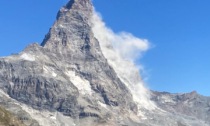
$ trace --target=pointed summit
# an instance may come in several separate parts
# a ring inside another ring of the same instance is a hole
[[[74,14],[79,14],[81,16],[85,16],[82,18],[87,18],[91,15],[92,15],[93,6],[91,0],[71,0],[62,8],[61,8],[57,16],[57,19],[58,21],[60,17],[65,16],[66,12],[71,11],[73,15]]]
[[[77,8],[87,10],[92,9],[92,5],[91,0],[70,0],[66,5],[65,7],[69,9],[74,9],[76,8],[79,9]]]
[[[93,12],[93,8],[91,0],[70,0],[65,6],[60,9],[57,15],[57,19],[53,26],[51,28],[49,32],[45,37],[41,45],[44,47],[54,51],[63,53],[63,50],[68,50],[72,49],[75,51],[81,50],[85,51],[90,50],[92,44],[93,45],[98,45],[97,42],[95,43],[93,34],[91,28],[91,22],[90,20],[92,16]]]
[[[23,51],[17,54],[2,58],[0,58],[0,110],[7,110],[10,114],[14,114],[10,120],[14,123],[14,117],[18,119],[27,126],[106,126],[200,126],[210,126],[210,98],[202,96],[194,92],[183,94],[172,94],[164,92],[146,91],[142,86],[135,68],[127,61],[122,60],[120,56],[118,57],[112,49],[111,44],[103,45],[103,40],[95,39],[94,34],[100,31],[100,34],[104,34],[103,30],[92,30],[98,22],[92,20],[94,13],[91,0],[71,0],[58,12],[57,19],[42,43],[42,47],[36,43],[29,46]],[[145,93],[151,94],[151,98],[145,96]],[[107,55],[115,55],[112,57],[104,57]],[[0,113],[0,126],[2,123],[1,117]],[[99,46],[98,40],[101,42]],[[153,105],[154,101],[155,107]]]

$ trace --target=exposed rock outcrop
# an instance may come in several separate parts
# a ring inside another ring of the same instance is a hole
[[[59,10],[56,20],[41,44],[31,44],[24,50],[18,54],[0,58],[0,105],[2,106],[17,118],[21,120],[25,125],[32,126],[81,126],[85,125],[90,126],[176,126],[195,126],[199,125],[206,126],[210,125],[209,119],[210,115],[210,101],[208,97],[201,96],[194,92],[189,94],[174,94],[155,92],[147,92],[152,94],[151,100],[156,104],[155,109],[139,108],[140,105],[135,102],[132,91],[123,81],[112,67],[104,56],[99,41],[96,39],[92,30],[93,25],[91,21],[94,12],[91,0],[71,0]],[[130,82],[135,82],[141,78],[138,78]]]

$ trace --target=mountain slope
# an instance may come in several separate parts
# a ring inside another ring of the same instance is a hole
[[[14,126],[12,125],[19,126],[24,126],[23,122],[22,124],[21,121],[17,119],[17,118],[12,115],[14,114],[12,114],[6,110],[4,108],[0,107],[0,126]]]
[[[186,113],[170,104],[160,101],[164,94],[147,90],[143,85],[137,69],[135,68],[133,64],[125,60],[118,55],[110,43],[104,43],[104,39],[98,34],[97,23],[101,23],[94,10],[91,0],[71,0],[59,10],[56,20],[41,44],[31,44],[24,50],[18,54],[7,57],[0,58],[0,93],[1,105],[12,112],[17,118],[23,118],[23,124],[31,126],[74,126],[76,125],[81,126],[85,125],[92,126],[121,126],[125,125],[134,126],[190,126],[201,124],[204,126],[210,124],[207,120],[209,114],[206,109],[210,106],[205,106],[205,109],[197,107],[196,109],[200,110],[201,114],[195,112],[190,113]],[[185,109],[189,108],[189,112],[194,110],[189,107],[190,103],[186,103]],[[198,99],[198,101],[205,99],[205,105],[208,98]],[[169,99],[173,99],[173,95],[169,94]],[[199,118],[202,113],[206,117]],[[186,97],[179,97],[183,100]]]
[[[125,113],[136,112],[137,106],[131,101],[126,99],[132,99],[132,95],[126,86],[122,82],[104,57],[100,48],[99,43],[92,33],[91,24],[91,18],[93,7],[89,0],[72,0],[60,10],[57,16],[57,20],[52,27],[41,45],[33,44],[27,47],[24,51],[19,54],[0,59],[0,68],[1,88],[4,92],[8,93],[10,97],[39,110],[47,110],[51,112],[57,111],[76,120],[92,117],[93,120],[105,122],[113,120],[114,125],[119,118],[126,118],[130,116]],[[122,117],[117,117],[113,115],[113,111],[117,111],[114,114],[122,115]],[[74,123],[82,123],[77,121]]]
[[[173,114],[183,117],[185,116],[186,117],[190,119],[188,120],[197,120],[197,125],[210,125],[210,119],[209,121],[210,115],[210,98],[197,94],[198,93],[194,91],[190,93],[180,94],[173,94],[165,92],[153,92],[151,99],[156,103],[159,108]],[[188,121],[189,124],[194,121]],[[191,125],[193,125],[192,123]]]

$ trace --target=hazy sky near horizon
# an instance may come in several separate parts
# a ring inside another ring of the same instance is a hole
[[[146,39],[151,43],[151,47],[137,63],[143,64],[145,71],[144,69],[143,75],[148,87],[153,90],[173,92],[189,92],[195,90],[204,95],[210,96],[210,45],[210,0],[204,0],[200,1],[196,0],[173,0],[175,1],[164,0],[93,0],[94,4],[97,11],[100,12],[107,25],[116,32],[125,31],[131,33],[140,38]],[[6,56],[12,53],[18,53],[31,43],[36,42],[41,43],[42,40],[55,20],[56,15],[60,7],[65,4],[68,0],[57,0],[53,1],[49,0],[42,0],[30,1],[26,0],[16,1],[1,0],[0,3],[0,43],[0,56]]]

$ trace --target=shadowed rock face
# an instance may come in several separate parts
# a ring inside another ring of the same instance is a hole
[[[63,7],[59,11],[57,15],[57,19],[40,45],[36,44],[32,44],[19,54],[6,57],[0,59],[0,87],[3,92],[0,92],[0,104],[12,111],[19,118],[24,118],[23,122],[27,125],[34,126],[42,125],[57,126],[74,126],[76,125],[117,126],[127,125],[132,126],[195,126],[200,123],[203,126],[208,126],[210,123],[208,120],[209,116],[209,98],[200,96],[194,93],[183,95],[177,95],[166,93],[152,92],[152,100],[157,104],[157,108],[153,111],[142,109],[140,115],[137,115],[137,106],[134,102],[130,91],[120,79],[112,67],[108,64],[107,59],[103,56],[99,42],[94,36],[92,29],[92,24],[91,20],[93,13],[93,7],[90,0],[71,0]],[[172,103],[163,101],[166,96]]]
[[[27,47],[24,51],[19,54],[0,59],[0,86],[9,96],[38,110],[58,111],[74,119],[90,117],[96,118],[98,120],[102,120],[107,121],[108,118],[115,120],[112,111],[116,111],[117,113],[135,110],[136,106],[132,101],[132,96],[128,89],[120,80],[113,69],[108,64],[101,51],[98,40],[95,38],[91,29],[91,24],[90,20],[93,12],[93,7],[90,0],[71,0],[66,6],[62,7],[58,13],[56,22],[53,25],[40,46],[37,44],[33,44]],[[109,108],[104,106],[109,106]]]

